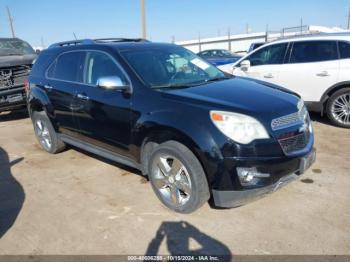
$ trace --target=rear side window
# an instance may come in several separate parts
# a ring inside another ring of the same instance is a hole
[[[339,42],[339,46],[340,58],[342,59],[346,59],[350,58],[350,43],[346,42]]]
[[[47,72],[47,76],[50,78],[54,78],[60,80],[76,82],[82,82],[83,61],[84,55],[85,57],[85,52],[69,52],[63,54],[59,56],[56,60],[49,68]]]
[[[92,85],[96,85],[99,78],[104,77],[116,76],[120,77],[122,81],[126,84],[127,82],[126,78],[119,67],[110,56],[106,54],[101,52],[92,51],[87,53],[85,70],[84,77],[84,83]]]
[[[290,63],[303,63],[318,62],[334,60],[338,59],[337,46],[335,41],[309,41],[307,42],[294,42],[294,43],[290,59]]]
[[[252,66],[268,65],[277,64],[281,64],[284,62],[285,52],[286,54],[287,44],[285,43],[281,44],[277,44],[268,46],[257,51],[248,57],[248,59],[251,63]]]

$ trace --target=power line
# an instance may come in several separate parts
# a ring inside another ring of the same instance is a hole
[[[9,22],[12,35],[13,38],[15,38],[15,34],[13,24],[13,19],[11,15],[10,10],[8,6],[6,6],[8,18]]]

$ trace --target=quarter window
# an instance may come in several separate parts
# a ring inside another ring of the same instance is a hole
[[[82,78],[83,58],[85,54],[84,52],[69,52],[63,54],[59,56],[55,64],[50,67],[48,72],[48,76],[56,79],[75,82],[81,82]]]
[[[116,76],[120,77],[122,81],[126,84],[127,82],[126,78],[119,67],[117,65],[107,54],[100,52],[88,52],[86,59],[86,64],[84,78],[84,82],[91,85],[96,85],[99,78],[103,77]]]
[[[248,59],[250,62],[252,66],[268,65],[277,64],[282,64],[284,61],[284,59],[287,47],[287,44],[283,43],[285,44],[281,44],[271,45],[261,49],[250,55]]]
[[[325,61],[334,60],[338,59],[337,48],[335,41],[311,41],[307,42],[294,42],[293,48],[290,59],[290,63],[301,63],[318,62]]]
[[[339,42],[339,46],[340,58],[342,59],[346,59],[350,58],[350,43],[344,42]]]

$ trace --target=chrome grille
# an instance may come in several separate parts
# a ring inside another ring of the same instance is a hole
[[[281,146],[283,151],[286,155],[290,155],[292,153],[299,151],[303,149],[307,146],[308,143],[310,138],[310,134],[308,130],[306,130],[306,131],[302,133],[292,137],[283,139],[280,139],[279,142]]]
[[[289,127],[295,125],[304,123],[305,115],[307,112],[305,107],[304,107],[298,112],[297,112],[287,115],[277,118],[272,120],[271,125],[272,130],[274,131]]]
[[[22,65],[24,66],[17,66],[4,68],[0,68],[0,89],[8,89],[16,87],[23,86],[24,82],[28,75],[30,70],[30,66]]]

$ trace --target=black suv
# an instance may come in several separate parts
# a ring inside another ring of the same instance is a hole
[[[315,160],[313,132],[308,113],[299,97],[283,88],[262,82],[235,77],[228,77],[224,73],[184,48],[171,44],[154,43],[138,39],[98,39],[66,42],[55,44],[40,54],[29,76],[28,106],[36,135],[42,147],[50,153],[61,152],[69,144],[109,159],[138,169],[148,176],[156,195],[167,207],[178,212],[190,213],[212,198],[216,206],[227,207],[239,206],[266,193],[273,191],[304,172]]]
[[[25,107],[26,103],[25,92],[25,81],[29,74],[33,61],[37,55],[31,46],[26,42],[17,38],[0,38],[0,112],[5,111],[12,110]]]

